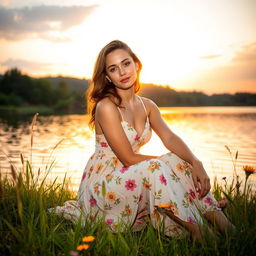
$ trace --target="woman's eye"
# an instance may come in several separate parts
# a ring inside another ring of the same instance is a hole
[[[113,68],[110,68],[109,70],[110,72],[114,72],[115,70],[114,66]]]
[[[124,63],[125,66],[129,66],[131,62],[129,61],[128,61]]]

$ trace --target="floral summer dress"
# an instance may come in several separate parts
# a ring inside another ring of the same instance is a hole
[[[91,156],[85,168],[80,185],[78,195],[78,201],[67,201],[63,207],[58,207],[54,208],[55,212],[64,214],[64,217],[68,218],[76,222],[82,213],[89,216],[92,221],[95,216],[104,217],[106,225],[114,232],[125,224],[124,226],[132,228],[135,231],[140,231],[150,220],[155,228],[164,227],[165,234],[169,236],[180,236],[186,231],[177,223],[168,217],[163,215],[155,209],[154,205],[165,204],[171,204],[171,209],[174,215],[184,221],[192,223],[202,223],[201,215],[207,211],[216,210],[220,210],[217,206],[217,202],[209,192],[203,199],[198,200],[191,174],[191,165],[171,152],[163,155],[155,159],[146,160],[128,167],[124,167],[120,160],[116,156],[103,135],[96,135],[96,145],[94,154]],[[122,126],[135,153],[139,153],[140,148],[150,140],[151,136],[151,130],[148,116],[146,121],[143,133],[139,136],[134,128],[123,119],[120,109],[119,109],[122,119]],[[140,97],[141,102],[147,115],[147,112],[142,99]]]

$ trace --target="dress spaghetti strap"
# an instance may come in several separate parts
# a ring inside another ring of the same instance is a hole
[[[148,119],[147,111],[144,103],[140,96],[138,96],[142,104],[145,111],[146,116]]]
[[[123,116],[119,107],[117,107],[118,110],[121,116],[121,121],[124,121]]]

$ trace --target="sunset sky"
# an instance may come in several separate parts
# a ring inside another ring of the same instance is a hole
[[[215,93],[256,92],[256,0],[128,0],[0,0],[0,73],[4,73],[8,68],[17,67],[23,72],[33,76],[59,75],[90,79],[96,57],[101,48],[111,40],[118,39],[127,43],[141,59],[143,66],[141,77],[142,82],[169,85],[178,90],[198,90],[210,94]]]

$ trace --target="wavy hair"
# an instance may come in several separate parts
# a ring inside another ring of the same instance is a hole
[[[139,79],[140,72],[142,68],[142,63],[128,45],[123,42],[118,40],[114,40],[107,44],[100,52],[96,60],[95,64],[91,83],[86,94],[87,102],[87,111],[90,117],[89,126],[94,129],[95,125],[95,118],[96,106],[98,102],[104,98],[108,97],[114,104],[120,107],[122,100],[118,94],[115,85],[111,82],[106,79],[106,59],[107,55],[113,51],[118,49],[122,49],[128,52],[128,53],[132,58],[134,62],[138,64],[137,79],[134,88],[135,93],[139,91],[140,88]]]

